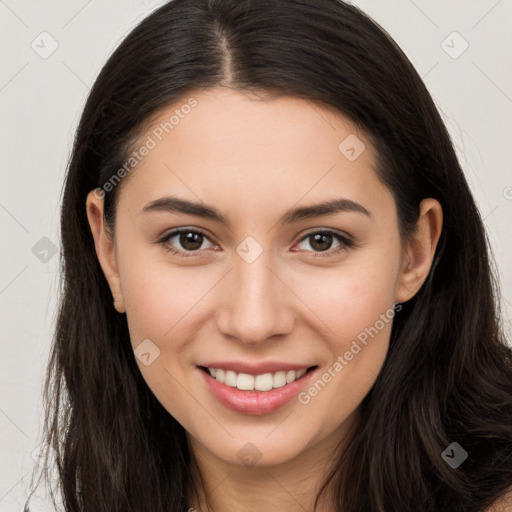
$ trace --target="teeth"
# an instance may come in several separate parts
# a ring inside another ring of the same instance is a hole
[[[259,375],[255,376],[254,381],[254,389],[260,391],[267,391],[273,388],[273,377],[271,373],[265,373],[267,374]]]
[[[237,385],[237,374],[233,371],[227,370],[225,373],[224,384],[225,384],[231,387],[236,387]]]
[[[286,382],[289,383],[293,382],[295,380],[296,376],[296,372],[293,370],[286,372]]]
[[[254,384],[255,380],[254,376],[246,374],[240,373],[237,378],[237,383],[236,387],[241,390],[254,390]]]
[[[273,379],[273,387],[276,388],[286,385],[286,372],[282,371],[279,371],[274,374]]]
[[[245,390],[268,391],[274,388],[278,388],[295,381],[301,377],[306,373],[307,369],[284,371],[279,371],[273,374],[268,373],[255,376],[242,373],[237,374],[235,371],[212,368],[207,368],[212,377],[228,386],[237,388],[241,390]]]

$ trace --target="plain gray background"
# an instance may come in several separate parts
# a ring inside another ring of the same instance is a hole
[[[34,462],[32,455],[40,442],[41,386],[55,318],[59,263],[59,211],[61,188],[76,126],[88,92],[108,56],[135,24],[165,1],[105,0],[32,1],[26,0],[0,0],[0,35],[2,50],[0,81],[1,132],[0,143],[0,220],[2,239],[0,274],[0,305],[2,328],[0,357],[0,512],[21,511]],[[351,3],[358,5],[391,34],[409,57],[427,85],[447,125],[487,227],[502,285],[502,303],[505,327],[510,336],[512,309],[512,265],[510,261],[512,246],[512,178],[510,153],[512,136],[512,0],[359,0]]]

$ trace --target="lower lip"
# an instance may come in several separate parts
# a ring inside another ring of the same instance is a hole
[[[218,399],[221,404],[234,411],[250,415],[263,415],[274,411],[280,408],[289,402],[300,393],[300,392],[308,383],[313,373],[315,373],[316,369],[309,370],[301,377],[295,381],[284,386],[267,391],[242,391],[235,387],[228,386],[218,381],[203,370],[198,368],[198,370],[212,394]]]

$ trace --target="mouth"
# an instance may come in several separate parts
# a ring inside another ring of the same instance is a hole
[[[256,374],[240,373],[222,368],[200,366],[196,367],[207,389],[219,403],[232,411],[248,415],[261,415],[270,413],[279,409],[288,403],[301,392],[309,383],[318,369],[316,365],[292,370],[279,370],[273,373]]]
[[[269,372],[255,375],[251,374],[218,368],[198,366],[202,371],[206,373],[217,381],[230,387],[236,388],[242,391],[253,391],[264,392],[283,387],[292,383],[300,379],[307,373],[317,368],[316,364],[315,366],[306,367],[296,370],[281,370],[271,373]]]

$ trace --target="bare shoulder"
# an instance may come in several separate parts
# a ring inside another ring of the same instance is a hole
[[[483,512],[512,512],[512,486],[507,492],[507,493],[502,496],[495,501],[491,506]]]

